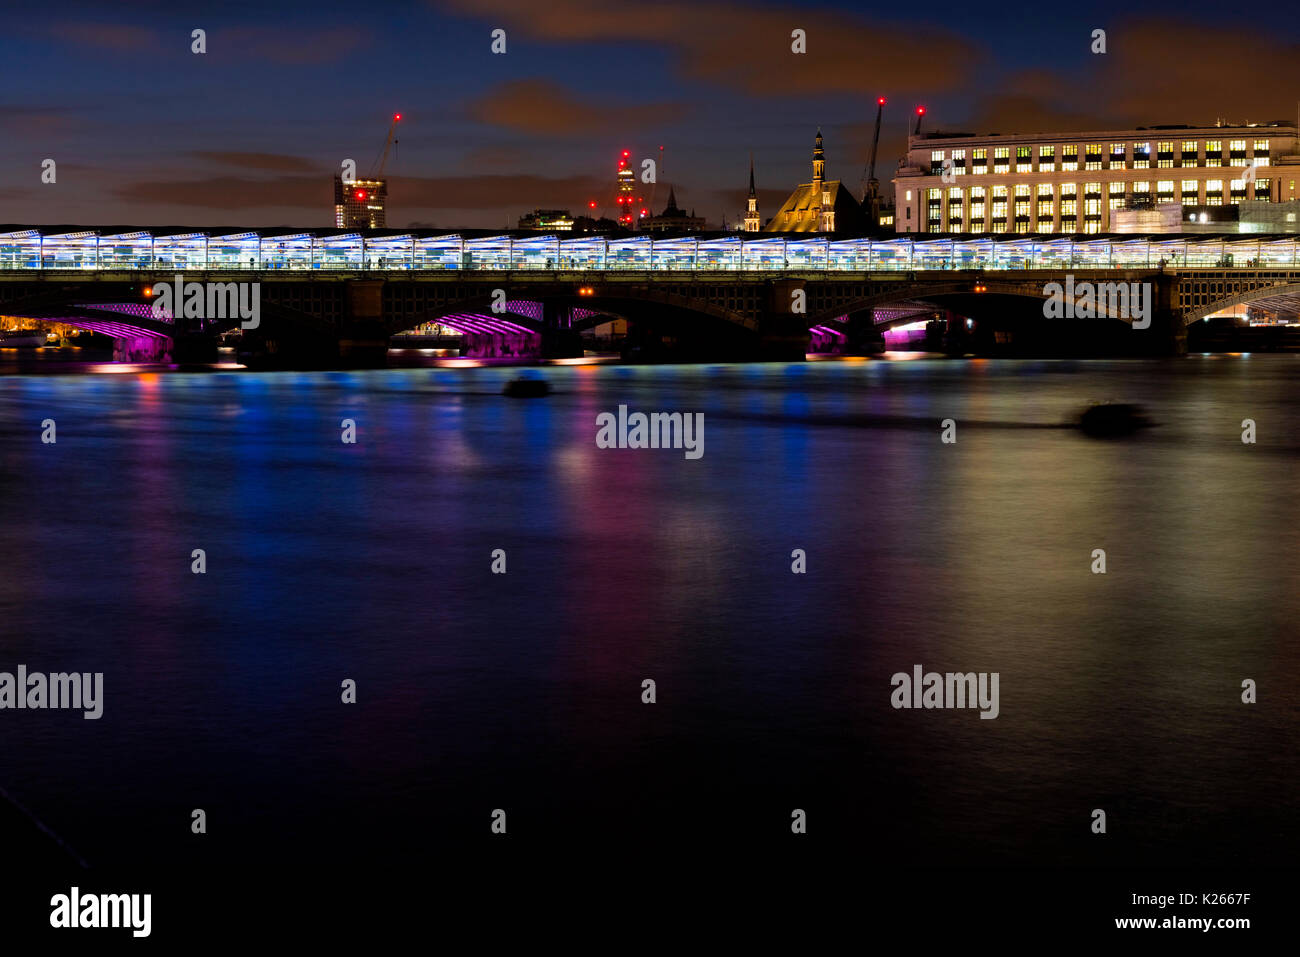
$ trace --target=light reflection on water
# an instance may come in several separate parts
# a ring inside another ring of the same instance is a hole
[[[940,863],[1179,861],[1278,861],[1295,854],[1294,799],[1297,704],[1294,466],[1300,445],[1295,358],[1259,356],[1140,362],[831,362],[802,365],[547,367],[553,395],[525,401],[499,395],[517,369],[475,368],[306,373],[20,377],[0,379],[0,471],[4,494],[1,667],[105,672],[105,717],[10,711],[0,723],[0,780],[90,860],[169,859],[182,851],[161,821],[201,792],[230,822],[222,852],[234,856],[265,840],[305,841],[324,820],[383,845],[418,819],[476,813],[505,801],[544,832],[684,835],[707,824],[691,800],[726,807],[731,835],[755,835],[794,807],[816,806],[820,825],[881,855],[925,849]],[[1001,673],[1001,717],[889,708],[890,675],[913,668]],[[618,408],[705,413],[706,455],[595,448],[595,417]],[[1139,402],[1159,424],[1133,440],[1100,443],[1064,426],[1091,400]],[[1087,830],[1091,808],[1104,807],[1126,836],[1100,851]],[[356,678],[363,708],[338,704],[341,678]],[[1239,704],[1243,677],[1260,681],[1260,705]],[[1241,444],[1242,418],[1259,422],[1258,445]],[[489,574],[492,549],[508,552],[508,574]],[[958,422],[957,445],[938,441],[942,418]],[[807,551],[808,575],[790,574],[792,549]],[[1093,548],[1107,550],[1107,575],[1089,573]],[[639,703],[645,677],[657,680],[659,704]],[[189,574],[192,549],[206,550],[207,575]],[[57,445],[39,443],[44,418],[57,420]],[[340,442],[342,419],[357,421],[357,445]]]

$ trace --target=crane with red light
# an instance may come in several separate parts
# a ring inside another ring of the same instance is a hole
[[[883,109],[887,99],[883,96],[877,98],[877,112],[863,198],[863,205],[868,217],[869,228],[874,231],[878,228],[880,215],[879,183],[875,175],[876,164]]]
[[[377,164],[372,164],[372,173],[367,177],[371,182],[381,182],[392,145],[398,141],[394,139],[395,130],[402,117],[400,112],[393,115],[382,152],[378,158]],[[356,201],[365,202],[369,195],[366,189],[359,186],[354,189],[353,196]]]
[[[394,134],[397,126],[400,122],[402,117],[400,112],[394,114],[389,128],[383,150],[378,162],[377,169],[371,177],[373,179],[378,179],[382,177],[387,161],[391,147],[395,143]]]

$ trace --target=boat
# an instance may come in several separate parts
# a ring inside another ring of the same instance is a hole
[[[1116,437],[1130,435],[1141,429],[1150,427],[1154,424],[1139,405],[1107,402],[1094,404],[1084,411],[1080,417],[1079,426],[1084,433],[1092,437]]]
[[[47,345],[47,333],[37,330],[13,330],[0,332],[0,348],[37,348]]]
[[[508,381],[503,391],[504,396],[523,398],[542,397],[550,394],[550,387],[546,380],[539,378],[521,378]]]

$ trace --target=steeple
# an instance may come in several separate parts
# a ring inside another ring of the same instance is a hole
[[[819,127],[815,141],[815,146],[813,152],[813,178],[814,184],[820,184],[824,179],[824,154],[822,134]]]
[[[761,224],[760,214],[758,208],[758,199],[755,186],[753,157],[751,152],[750,161],[750,181],[747,207],[744,218],[744,231],[753,232],[760,232]]]

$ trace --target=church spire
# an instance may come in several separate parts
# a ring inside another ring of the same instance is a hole
[[[753,153],[750,153],[750,179],[749,192],[744,220],[744,230],[750,232],[760,232],[761,225],[760,214],[758,208],[758,199],[755,186]]]
[[[821,183],[824,179],[824,154],[822,133],[818,127],[813,154],[813,179],[815,183]]]

